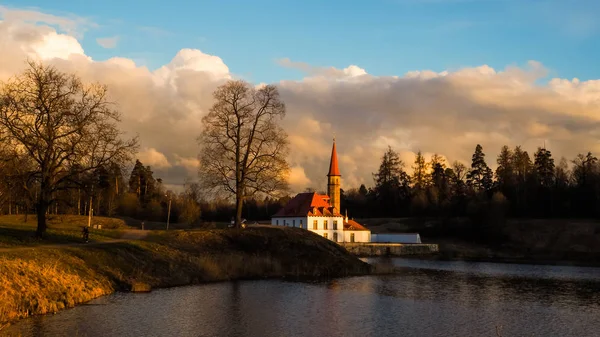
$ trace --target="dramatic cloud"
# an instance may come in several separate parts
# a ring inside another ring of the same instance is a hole
[[[410,171],[415,152],[420,150],[428,157],[435,152],[441,154],[451,161],[458,160],[468,164],[477,143],[483,146],[488,164],[495,168],[495,159],[502,145],[521,145],[531,153],[545,143],[557,159],[567,155],[569,160],[578,153],[590,151],[600,153],[600,81],[580,81],[576,79],[550,79],[544,86],[538,83],[549,73],[541,64],[531,61],[526,66],[495,69],[485,65],[443,72],[423,70],[410,72],[402,76],[373,76],[355,64],[343,69],[315,66],[282,58],[278,64],[305,72],[306,78],[300,81],[283,81],[277,83],[288,110],[283,124],[289,135],[291,150],[289,158],[292,169],[290,179],[294,192],[309,187],[325,190],[332,139],[336,137],[343,188],[357,187],[362,183],[372,185],[372,172],[377,170],[382,155],[388,145],[398,151]],[[212,93],[217,86],[234,77],[221,58],[193,49],[183,49],[167,64],[152,72],[127,58],[114,58],[100,63],[86,56],[76,38],[50,27],[24,19],[0,22],[0,45],[5,52],[0,63],[0,80],[22,71],[26,57],[42,59],[66,71],[75,72],[86,81],[98,81],[109,86],[111,97],[118,105],[122,113],[122,127],[129,135],[138,134],[141,142],[140,160],[146,165],[151,165],[157,177],[162,177],[168,186],[182,185],[186,178],[196,176],[198,146],[196,139],[201,130],[201,120],[212,104]]]
[[[96,41],[101,47],[108,49],[116,48],[119,38],[118,36],[113,36],[115,37],[97,38]]]

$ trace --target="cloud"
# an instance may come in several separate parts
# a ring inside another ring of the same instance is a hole
[[[148,148],[150,149],[145,149],[137,154],[137,158],[145,165],[160,169],[172,167],[165,155],[154,148]]]
[[[0,17],[4,21],[13,25],[28,24],[38,24],[43,23],[55,27],[69,35],[79,38],[83,37],[83,33],[90,27],[97,27],[97,24],[88,19],[73,15],[65,16],[58,16],[41,12],[35,9],[13,9],[0,5]]]
[[[550,79],[545,86],[538,83],[550,73],[542,64],[532,61],[523,66],[509,66],[503,69],[495,69],[487,65],[436,72],[425,69],[387,76],[374,76],[355,64],[344,68],[324,67],[283,59],[278,63],[302,71],[307,77],[297,81],[283,81],[276,83],[288,110],[282,126],[288,131],[291,148],[289,159],[291,168],[290,181],[295,192],[301,191],[309,185],[319,190],[325,189],[332,139],[336,137],[343,188],[357,187],[361,184],[372,185],[372,178],[388,145],[398,152],[409,171],[416,152],[421,150],[428,159],[433,152],[443,155],[450,161],[458,160],[468,164],[477,143],[482,145],[489,165],[495,168],[495,159],[502,145],[521,145],[531,153],[545,142],[557,159],[564,155],[570,160],[578,153],[590,151],[599,153],[600,146],[600,80],[584,81],[560,78]],[[26,58],[33,55],[67,72],[75,72],[86,81],[97,81],[109,85],[110,99],[117,103],[122,115],[122,128],[129,135],[139,134],[142,150],[138,157],[170,186],[183,184],[185,177],[196,177],[198,147],[196,139],[202,128],[201,119],[208,111],[213,102],[212,93],[216,87],[234,76],[221,58],[196,49],[182,49],[166,64],[153,72],[128,58],[114,58],[99,63],[86,55],[76,39],[49,26],[17,21],[2,21],[0,25],[0,44],[5,52],[0,63],[0,80],[24,70]]]
[[[283,58],[276,61],[281,66],[298,70],[308,75],[312,78],[324,78],[347,79],[367,75],[367,72],[363,69],[355,65],[351,65],[343,69],[339,69],[332,67],[315,67],[303,62],[298,62],[292,61],[288,58]]]
[[[119,40],[119,37],[117,36],[113,36],[115,37],[97,38],[96,41],[101,47],[108,49],[111,49],[116,47]]]

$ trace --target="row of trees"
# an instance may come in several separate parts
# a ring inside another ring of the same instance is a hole
[[[476,211],[477,207],[493,200],[502,203],[508,216],[517,217],[600,217],[600,164],[597,158],[590,153],[577,155],[571,162],[571,168],[567,159],[561,158],[557,165],[550,150],[539,147],[532,157],[519,146],[512,149],[504,145],[496,159],[497,167],[494,172],[487,164],[482,146],[477,144],[469,167],[459,162],[447,163],[440,155],[433,155],[428,163],[421,152],[417,153],[410,176],[406,171],[406,165],[399,158],[398,154],[390,147],[384,154],[378,171],[373,174],[374,186],[368,189],[365,185],[344,191],[342,199],[342,209],[349,208],[356,217],[389,217],[422,216],[452,217],[469,215]]]
[[[125,138],[118,126],[120,113],[108,99],[108,87],[99,83],[85,84],[76,75],[60,72],[56,68],[28,60],[28,70],[0,85],[0,208],[10,214],[34,211],[37,217],[37,235],[42,236],[46,229],[46,215],[52,213],[86,214],[93,210],[96,214],[112,216],[123,215],[155,220],[162,219],[167,203],[172,206],[172,221],[196,222],[199,218],[203,206],[208,218],[221,219],[226,212],[228,219],[232,213],[230,208],[223,206],[222,198],[235,197],[235,219],[238,227],[244,214],[266,215],[275,203],[270,199],[258,200],[266,195],[274,195],[287,189],[287,136],[278,123],[285,114],[285,107],[275,86],[267,85],[257,89],[245,81],[228,81],[214,92],[215,103],[203,120],[203,130],[199,138],[201,167],[199,183],[186,184],[185,191],[177,195],[163,189],[161,180],[154,178],[151,169],[136,161],[126,185],[122,172],[135,155],[138,147],[138,138]],[[200,190],[211,194],[211,202],[202,202]]]

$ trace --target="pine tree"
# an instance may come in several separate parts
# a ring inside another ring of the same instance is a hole
[[[497,158],[497,168],[495,173],[497,185],[504,193],[507,189],[514,184],[514,173],[513,156],[513,152],[506,145],[501,148],[501,151]]]
[[[420,150],[419,150],[416,155],[413,167],[413,173],[412,178],[413,188],[416,190],[421,190],[426,188],[428,184],[430,178],[427,171],[428,169],[428,163],[426,163],[425,159]]]
[[[410,194],[410,180],[408,175],[404,170],[404,164],[400,159],[397,153],[388,146],[388,150],[384,153],[378,172],[373,174],[375,182],[375,195],[385,212],[390,212],[399,208],[400,204],[407,200]]]
[[[473,190],[478,191],[486,191],[491,189],[493,182],[492,176],[493,176],[492,170],[488,167],[485,161],[485,155],[481,145],[477,144],[475,151],[472,157],[472,161],[471,168],[467,175],[467,183]]]
[[[554,161],[549,150],[541,148],[538,148],[534,156],[534,163],[536,176],[538,181],[541,186],[546,187],[551,187],[554,183],[555,166]]]

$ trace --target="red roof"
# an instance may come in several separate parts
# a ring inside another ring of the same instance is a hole
[[[346,222],[344,222],[344,230],[353,230],[364,231],[368,231],[368,229],[353,220],[349,220]]]
[[[334,141],[333,145],[329,171],[328,176],[340,176],[340,171],[339,171],[336,147],[335,141]]]
[[[292,199],[272,217],[294,217],[317,216],[332,216],[341,217],[342,215],[329,204],[329,197],[325,195],[321,195],[316,193],[299,193]]]

